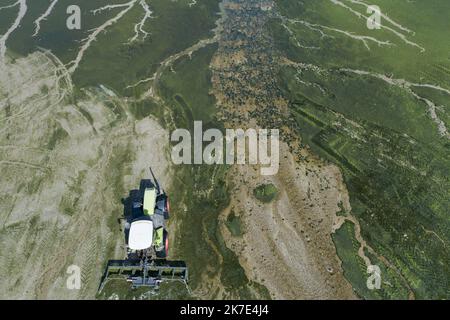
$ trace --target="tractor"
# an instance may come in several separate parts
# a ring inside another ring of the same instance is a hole
[[[188,269],[183,261],[167,261],[169,242],[166,222],[169,218],[170,207],[169,198],[156,179],[151,168],[150,169],[153,180],[142,180],[140,189],[131,191],[128,199],[124,202],[124,215],[119,221],[124,226],[126,255],[126,260],[109,260],[99,288],[99,292],[110,279],[124,278],[132,284],[132,288],[143,287],[158,287],[164,281],[181,281],[187,284],[188,278]]]
[[[159,184],[151,171],[155,183],[145,188],[143,198],[133,201],[132,208],[132,212],[131,216],[127,217],[127,221],[125,225],[126,234],[128,234],[127,242],[128,256],[138,255],[140,257],[166,258],[168,254],[168,233],[166,227],[166,222],[169,218],[169,199],[165,192],[159,188]]]

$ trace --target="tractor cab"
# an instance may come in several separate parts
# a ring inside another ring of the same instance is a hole
[[[135,252],[143,250],[153,250],[157,258],[165,258],[168,253],[168,234],[166,228],[165,220],[167,220],[169,215],[168,208],[169,208],[167,195],[159,190],[159,187],[151,186],[145,188],[142,202],[135,203],[133,207],[138,210],[136,211],[130,226],[128,240],[128,247],[131,252]]]

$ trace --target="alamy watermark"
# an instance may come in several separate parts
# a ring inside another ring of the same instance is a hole
[[[371,290],[380,289],[381,287],[381,271],[379,266],[377,265],[369,265],[367,269],[367,273],[371,275],[367,278],[366,284],[368,289]]]
[[[218,129],[208,129],[203,132],[202,121],[194,121],[194,134],[192,138],[190,130],[184,129],[177,129],[172,132],[171,137],[171,142],[178,142],[172,149],[171,157],[174,164],[240,164],[261,165],[260,171],[263,176],[274,175],[278,173],[279,165],[279,129],[248,129],[244,131],[243,129],[226,129],[225,135]]]
[[[81,28],[81,10],[79,6],[77,5],[72,5],[68,6],[66,11],[69,16],[66,21],[66,25],[69,30],[80,30]]]
[[[72,290],[80,290],[81,286],[81,270],[79,266],[75,265],[70,265],[67,269],[66,273],[69,275],[66,281],[66,285],[67,289]]]
[[[81,8],[77,5],[69,5],[66,12],[69,16],[66,21],[66,25],[69,30],[81,30]],[[367,14],[371,15],[367,19],[367,28],[371,30],[381,29],[381,21],[382,15],[380,7],[376,5],[367,5]]]
[[[367,28],[371,30],[377,29],[381,29],[381,20],[382,16],[380,7],[375,5],[371,5],[367,6],[367,13],[371,15],[367,18]]]

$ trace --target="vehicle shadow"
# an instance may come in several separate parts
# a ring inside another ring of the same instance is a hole
[[[129,191],[128,197],[121,199],[123,207],[123,216],[117,220],[121,227],[121,231],[123,222],[124,224],[124,230],[125,243],[127,243],[129,229],[131,222],[137,218],[141,217],[143,214],[143,210],[142,206],[144,195],[145,189],[155,187],[155,185],[151,179],[141,179],[139,189],[134,189]]]

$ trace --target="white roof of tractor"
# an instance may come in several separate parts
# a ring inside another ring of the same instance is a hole
[[[132,250],[143,250],[151,247],[153,238],[153,222],[149,220],[139,220],[131,223],[129,232],[128,247]]]

